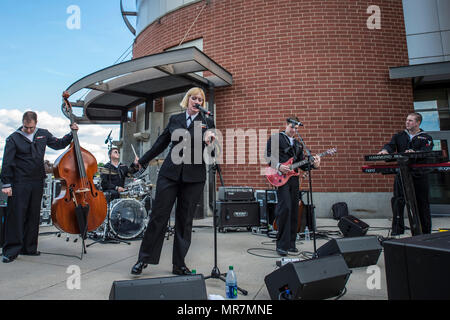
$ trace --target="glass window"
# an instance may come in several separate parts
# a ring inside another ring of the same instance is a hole
[[[415,111],[421,114],[423,118],[421,126],[422,129],[429,132],[438,132],[442,138],[433,140],[434,144],[433,150],[442,150],[444,154],[448,156],[448,145],[450,138],[450,110],[449,106],[450,96],[450,89],[429,89],[425,90],[416,90],[414,93],[414,107]],[[432,173],[429,175],[430,191],[430,201],[432,213],[439,211],[444,212],[450,212],[450,173]]]

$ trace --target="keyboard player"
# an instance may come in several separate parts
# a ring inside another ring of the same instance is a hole
[[[406,129],[394,134],[390,142],[384,145],[382,150],[378,154],[419,152],[431,151],[433,147],[433,138],[420,128],[422,117],[419,113],[409,113],[405,123]],[[431,218],[429,202],[429,185],[427,171],[419,170],[411,171],[416,196],[416,200],[418,208],[419,217],[422,228],[422,233],[431,233]],[[395,175],[393,196],[391,203],[393,215],[392,226],[392,231],[391,235],[400,235],[404,233],[405,226],[404,223],[404,215],[405,199],[401,183],[400,174]]]

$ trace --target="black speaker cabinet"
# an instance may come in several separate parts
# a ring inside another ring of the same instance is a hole
[[[275,207],[278,201],[277,198],[276,190],[255,190],[255,196],[256,200],[259,204],[259,209],[260,221],[262,225],[272,224],[274,220],[275,216]]]
[[[259,207],[259,203],[256,201],[247,202],[245,201],[239,201],[225,202],[217,201],[217,210],[219,217],[217,224],[219,228],[230,227],[247,227],[247,228],[260,225]]]
[[[355,237],[364,236],[367,232],[369,228],[369,225],[357,218],[351,215],[349,215],[341,218],[338,223],[338,226],[342,233],[343,233],[344,237]]]
[[[291,299],[300,300],[319,300],[337,296],[343,292],[349,277],[351,273],[341,255],[335,255],[326,257],[301,261],[293,263],[288,263],[265,277],[265,283],[270,296],[272,300],[278,300],[283,298],[282,293],[288,288],[292,293]]]
[[[204,278],[202,274],[195,275],[180,276],[131,280],[114,281],[110,292],[109,300],[207,300],[206,286]]]
[[[441,232],[437,233],[420,235],[412,237],[386,241],[383,243],[384,249],[385,263],[388,297],[389,300],[450,300],[450,274],[449,270],[450,262],[450,232]]]
[[[342,254],[343,257],[349,268],[357,268],[376,264],[382,251],[382,247],[379,242],[377,236],[366,236],[362,237],[357,237],[334,239],[331,240],[319,248],[317,251],[318,256],[321,257],[337,254]]]

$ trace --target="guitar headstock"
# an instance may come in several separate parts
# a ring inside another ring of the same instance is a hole
[[[331,148],[324,152],[324,154],[328,155],[332,155],[336,153],[337,153],[337,148]]]

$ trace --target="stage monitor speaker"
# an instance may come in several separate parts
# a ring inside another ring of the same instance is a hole
[[[346,237],[357,237],[364,236],[367,232],[369,228],[369,225],[357,218],[351,215],[349,215],[341,218],[338,223],[338,226],[345,238]]]
[[[317,256],[322,257],[337,254],[341,254],[343,257],[349,268],[357,268],[377,264],[382,248],[376,236],[365,236],[363,237],[357,237],[333,239],[322,246],[317,250]]]
[[[321,258],[306,260],[286,264],[265,277],[265,283],[270,296],[272,300],[290,299],[295,300],[317,300],[326,299],[340,295],[344,290],[349,277],[351,273],[341,255],[335,255]],[[283,294],[288,288],[292,295],[286,298]]]
[[[259,203],[256,201],[247,202],[243,201],[229,202],[225,202],[217,201],[217,210],[219,217],[217,224],[219,228],[230,227],[245,227],[249,228],[255,226],[260,226]]]
[[[449,270],[450,260],[450,232],[440,232],[438,233],[420,235],[412,237],[393,240],[388,240],[383,242],[388,296],[388,300],[450,300],[450,274]]]
[[[180,276],[131,280],[115,281],[113,282],[109,297],[109,300],[207,300],[206,287],[204,278],[202,274],[198,274],[196,275]]]

